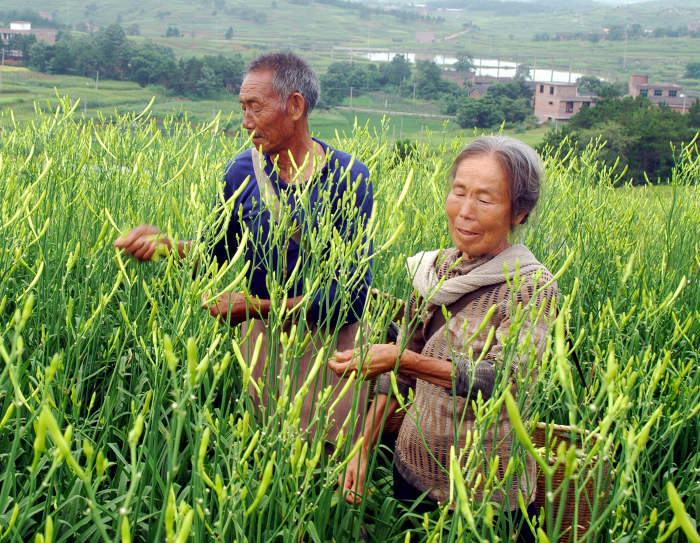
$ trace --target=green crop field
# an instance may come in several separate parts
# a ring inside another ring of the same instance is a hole
[[[283,361],[279,379],[270,377],[272,400],[262,409],[250,395],[252,365],[239,352],[250,339],[212,318],[200,305],[209,292],[247,291],[241,252],[221,269],[209,263],[208,248],[236,205],[219,197],[224,166],[246,143],[221,134],[221,120],[195,126],[172,117],[157,125],[151,112],[121,116],[106,124],[80,118],[67,98],[50,112],[44,111],[4,130],[0,142],[0,226],[0,357],[0,536],[5,541],[184,542],[189,541],[285,542],[358,541],[394,542],[506,541],[510,535],[490,522],[501,513],[492,496],[523,469],[519,461],[498,471],[497,447],[488,452],[479,439],[497,421],[503,401],[516,431],[513,459],[532,453],[540,465],[546,496],[539,541],[699,541],[695,522],[700,519],[700,244],[700,161],[696,144],[680,151],[673,179],[662,191],[652,186],[615,188],[615,173],[597,163],[595,147],[566,163],[555,149],[545,157],[548,181],[536,214],[513,234],[513,241],[525,243],[556,276],[561,296],[535,384],[513,403],[506,380],[500,381],[490,399],[473,404],[478,416],[472,440],[455,454],[450,476],[455,490],[436,512],[422,516],[404,508],[392,496],[389,442],[370,458],[370,477],[361,506],[350,506],[338,492],[337,479],[358,447],[353,447],[350,417],[331,457],[322,446],[333,411],[328,388],[311,388],[336,340],[330,331],[310,376],[294,373],[310,325],[284,312],[286,274],[271,275],[270,358]],[[305,313],[315,292],[335,280],[343,293],[365,272],[369,241],[374,241],[373,287],[404,300],[412,290],[404,268],[407,255],[450,245],[444,209],[448,169],[464,142],[457,133],[402,160],[388,144],[389,133],[349,125],[333,144],[368,164],[377,202],[371,222],[343,240],[321,212],[309,243],[311,256],[293,272],[305,280],[300,309]],[[155,224],[175,238],[200,240],[181,264],[164,252],[156,262],[137,264],[113,248],[115,238],[141,222]],[[398,302],[379,296],[366,306],[361,342],[381,342]],[[517,349],[517,339],[533,307],[512,308],[512,328],[503,343],[504,364],[524,355],[534,372],[534,359]],[[569,425],[568,440],[536,448],[530,438],[538,422]],[[593,523],[564,525],[554,511],[568,496],[572,504],[593,509]],[[300,427],[299,410],[306,394],[319,395],[318,407],[306,431]],[[285,209],[272,245],[281,249],[290,226]],[[343,391],[352,396],[355,413],[364,413],[356,384]],[[485,498],[474,499],[480,484]]]

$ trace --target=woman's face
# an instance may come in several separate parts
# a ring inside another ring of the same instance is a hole
[[[525,216],[524,212],[513,220],[511,216],[511,207],[508,182],[502,169],[494,157],[490,155],[482,155],[463,160],[458,167],[446,204],[450,234],[456,247],[470,258],[498,254],[509,246],[507,236],[512,225],[519,224]]]

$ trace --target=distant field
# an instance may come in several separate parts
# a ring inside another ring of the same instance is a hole
[[[210,121],[220,110],[222,117],[222,127],[228,119],[227,132],[234,133],[239,129],[240,117],[237,96],[228,94],[225,99],[196,101],[174,99],[151,88],[144,89],[132,83],[110,81],[100,82],[99,88],[95,89],[95,82],[87,78],[40,74],[21,68],[6,68],[4,72],[3,92],[0,96],[0,128],[9,128],[14,124],[9,112],[12,111],[15,122],[27,122],[35,116],[35,103],[41,108],[56,107],[58,103],[55,88],[60,96],[70,96],[74,101],[80,99],[77,111],[87,118],[109,117],[115,113],[122,114],[127,112],[143,110],[154,95],[156,99],[153,108],[154,117],[161,119],[168,115],[186,113],[191,122],[198,123]],[[360,127],[369,123],[370,129],[379,131],[385,126],[389,137],[394,141],[404,137],[420,143],[422,130],[424,146],[437,147],[445,137],[451,139],[463,130],[456,123],[398,115],[371,114],[349,111],[313,111],[310,120],[310,128],[314,134],[325,140],[332,140],[337,133],[350,135],[356,122]],[[534,145],[540,141],[548,127],[544,127],[513,136]],[[409,112],[419,110],[421,102],[405,99],[389,104],[393,107],[407,107]],[[352,101],[355,107],[376,105],[379,93]],[[423,113],[433,112],[434,105],[422,102]],[[470,136],[471,131],[464,131],[467,140]]]
[[[700,91],[700,81],[683,80],[681,76],[687,61],[700,61],[700,39],[668,38],[600,42],[562,41],[535,42],[535,33],[602,32],[603,28],[639,24],[645,29],[700,24],[700,6],[671,7],[665,3],[647,3],[587,10],[504,14],[478,10],[464,10],[460,14],[432,11],[428,14],[446,17],[445,24],[403,23],[389,14],[372,14],[369,20],[361,20],[359,11],[311,3],[305,6],[282,0],[263,0],[257,3],[226,2],[224,11],[208,1],[152,0],[146,3],[118,3],[113,0],[94,0],[95,9],[88,11],[85,6],[62,0],[33,0],[31,8],[55,14],[61,21],[73,24],[90,21],[98,26],[113,23],[121,16],[121,25],[139,24],[142,35],[139,39],[151,38],[172,47],[177,56],[241,52],[247,60],[263,49],[292,48],[305,54],[317,69],[324,71],[332,60],[349,58],[347,53],[336,51],[331,60],[331,48],[335,46],[383,48],[395,51],[470,51],[484,58],[525,61],[533,64],[536,56],[538,67],[551,67],[554,59],[554,69],[588,73],[613,80],[628,80],[630,73],[649,73],[653,80],[679,82],[690,90]],[[266,13],[267,20],[263,25],[242,17],[240,12],[246,8]],[[433,29],[438,40],[432,43],[416,43],[415,31]],[[444,38],[460,32],[467,21],[477,26],[455,38],[456,43],[445,43]],[[176,26],[184,36],[179,38],[163,38],[168,26]],[[228,26],[234,27],[234,38],[229,41],[223,39]],[[239,14],[227,14],[225,10],[238,10]]]

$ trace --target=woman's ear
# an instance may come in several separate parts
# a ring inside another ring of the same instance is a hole
[[[513,228],[521,224],[529,214],[527,211],[524,211],[513,217],[511,227]]]

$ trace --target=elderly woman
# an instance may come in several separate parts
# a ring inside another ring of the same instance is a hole
[[[377,439],[384,415],[390,417],[398,407],[397,399],[388,397],[391,386],[388,373],[398,366],[397,379],[399,393],[407,399],[409,387],[414,390],[414,401],[405,417],[397,438],[394,462],[394,490],[396,499],[412,503],[424,493],[433,502],[445,502],[449,496],[449,450],[453,444],[457,450],[464,446],[467,432],[474,428],[476,420],[471,401],[480,395],[485,400],[491,396],[497,377],[508,371],[508,379],[516,393],[523,394],[529,361],[526,355],[505,366],[503,347],[511,325],[513,308],[521,303],[524,308],[531,300],[542,312],[540,318],[526,321],[536,358],[540,357],[557,294],[556,282],[545,286],[553,277],[524,245],[510,245],[507,235],[517,226],[525,222],[537,203],[544,174],[541,160],[531,147],[515,139],[502,136],[480,137],[462,149],[451,168],[451,187],[446,202],[448,225],[454,247],[445,251],[426,252],[409,259],[415,295],[411,297],[409,318],[396,345],[372,345],[362,369],[367,377],[380,376],[376,398],[370,410],[374,422],[366,425],[363,449],[350,463],[341,484],[349,502],[360,501],[368,456]],[[502,502],[517,515],[517,488],[530,503],[527,514],[534,515],[536,468],[533,457],[527,455],[524,468],[506,492],[497,492],[489,499]],[[497,433],[495,446],[500,457],[499,481],[508,463],[512,442],[512,427],[503,410],[499,419],[481,439],[489,455],[494,445],[494,429]],[[361,367],[361,360],[352,351],[338,352],[329,365],[339,376]],[[495,336],[481,362],[477,366],[467,355],[471,347],[477,358],[486,344],[490,328],[495,326]],[[504,274],[504,262],[512,279],[516,272],[516,260],[519,264],[520,279],[517,291],[511,290]],[[495,309],[486,327],[478,334],[479,327],[493,304]],[[447,324],[441,306],[445,306],[452,316]],[[419,321],[416,330],[408,332],[410,320]],[[528,529],[520,535],[527,540],[533,536]],[[456,424],[460,442],[454,442]]]

